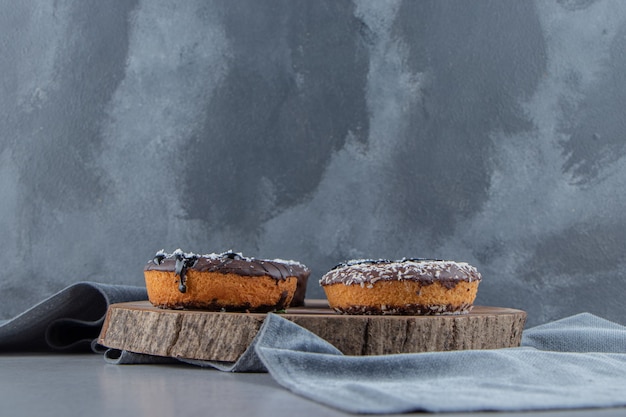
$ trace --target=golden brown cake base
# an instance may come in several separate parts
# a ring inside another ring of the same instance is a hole
[[[296,290],[297,278],[293,276],[278,280],[268,276],[244,276],[230,273],[226,274],[215,272],[200,272],[189,268],[185,277],[186,290],[183,294],[178,288],[180,277],[173,272],[152,270],[144,272],[149,301],[157,307],[175,309],[203,309],[215,311],[247,311],[264,312],[285,309],[290,303]]]
[[[402,280],[384,281],[373,282],[362,285],[347,285],[340,283],[323,286],[324,290],[331,308],[338,312],[348,314],[387,314],[410,315],[459,314],[464,314],[470,311],[477,293],[479,281],[466,282],[460,281],[450,288],[436,281],[430,284],[426,284],[411,280]]]

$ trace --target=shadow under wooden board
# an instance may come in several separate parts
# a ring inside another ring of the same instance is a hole
[[[404,316],[340,315],[329,309],[326,300],[307,300],[304,307],[290,308],[281,316],[305,328],[331,343],[346,355],[370,355],[475,349],[490,349],[516,347],[520,345],[526,315],[524,311],[508,308],[475,306],[470,313],[462,315],[418,316]],[[252,341],[263,323],[266,314],[252,313],[213,312],[198,310],[172,310],[156,308],[147,301],[114,304],[109,307],[98,342],[106,347],[153,355],[203,360],[236,361]]]

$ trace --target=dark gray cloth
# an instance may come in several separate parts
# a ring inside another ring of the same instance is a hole
[[[141,300],[147,300],[147,294],[145,288],[125,285],[113,285],[90,282],[79,282],[65,288],[15,317],[9,320],[0,321],[0,352],[15,351],[23,352],[30,351],[59,351],[68,352],[100,350],[95,341],[99,334],[108,306],[113,303]]]

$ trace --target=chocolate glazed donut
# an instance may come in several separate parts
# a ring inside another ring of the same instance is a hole
[[[267,260],[244,257],[242,254],[229,251],[218,254],[201,255],[186,253],[179,249],[170,254],[160,251],[143,267],[150,301],[157,306],[165,308],[196,308],[212,310],[237,311],[268,311],[279,310],[298,302],[303,303],[305,292],[301,291],[301,299],[294,299],[294,292],[299,285],[303,285],[306,292],[306,281],[310,273],[307,267],[295,261]]]
[[[454,314],[464,314],[470,311],[476,296],[478,285],[482,278],[481,274],[471,265],[461,262],[415,258],[404,258],[396,261],[363,259],[345,262],[338,265],[325,274],[320,281],[332,308],[338,312],[346,314],[389,314],[412,315]]]

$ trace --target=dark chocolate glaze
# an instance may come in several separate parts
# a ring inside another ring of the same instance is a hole
[[[294,261],[268,260],[249,258],[237,253],[230,251],[219,254],[199,255],[187,253],[178,250],[169,255],[161,251],[157,252],[154,258],[145,265],[144,271],[152,271],[173,272],[180,277],[179,291],[186,292],[185,277],[186,273],[189,269],[201,272],[216,272],[224,274],[235,274],[243,276],[254,276],[258,277],[267,276],[279,280],[284,280],[289,277],[308,277],[310,272],[306,266]]]
[[[424,285],[428,285],[437,282],[449,289],[453,288],[461,281],[471,282],[481,280],[481,274],[471,265],[461,262],[415,258],[405,258],[396,261],[382,260],[354,260],[340,264],[325,274],[320,281],[321,286],[341,283],[347,285],[358,285],[373,284],[378,281],[409,280],[417,281]]]

